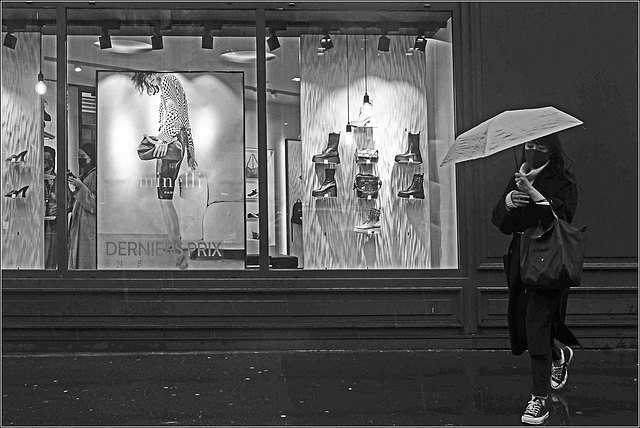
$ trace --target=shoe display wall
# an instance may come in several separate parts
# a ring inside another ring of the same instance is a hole
[[[449,50],[451,45],[428,42],[425,52],[415,51],[411,57],[400,46],[414,44],[415,38],[393,38],[391,50],[382,54],[377,49],[378,37],[353,34],[332,36],[334,47],[321,55],[317,55],[317,40],[304,34],[300,39],[301,79],[306,83],[301,88],[301,159],[304,194],[305,220],[302,225],[304,240],[305,269],[424,269],[457,267],[457,222],[455,198],[455,170],[430,166],[446,152],[453,128],[446,115],[454,109],[449,103],[453,91],[450,70],[440,74],[439,66],[426,60],[439,49]],[[321,165],[339,160],[341,164],[333,168]],[[386,214],[376,218],[374,209]]]

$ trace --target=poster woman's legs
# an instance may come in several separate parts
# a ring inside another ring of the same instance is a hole
[[[176,161],[170,161],[158,159],[156,166],[156,174],[158,182],[158,196],[162,210],[167,233],[175,256],[176,265],[181,269],[186,269],[188,265],[187,251],[182,251],[181,244],[181,237],[179,219],[173,201],[174,188],[182,160]]]

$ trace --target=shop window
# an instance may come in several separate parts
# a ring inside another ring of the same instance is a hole
[[[302,13],[276,10],[267,12],[267,51],[277,55],[280,61],[267,61],[268,144],[275,156],[275,183],[273,189],[276,215],[269,218],[270,227],[276,234],[269,247],[271,268],[326,269],[454,269],[458,267],[458,249],[455,170],[451,166],[439,167],[454,137],[452,22],[449,12],[416,13],[385,11],[360,11],[347,22],[340,21],[340,11]]]
[[[255,114],[255,20],[251,11],[193,10],[144,10],[123,8],[110,10],[68,9],[68,88],[77,88],[77,96],[70,97],[69,118],[69,170],[95,187],[72,191],[74,196],[85,190],[86,199],[76,197],[70,217],[68,264],[71,269],[207,270],[244,269],[246,265],[245,147],[247,139],[256,139],[255,119],[246,117]],[[79,164],[87,153],[83,148],[95,153],[95,162],[85,166]],[[160,161],[154,149],[161,139],[168,148]]]
[[[345,22],[350,6],[342,4],[335,10],[265,10],[267,135],[259,135],[258,89],[255,10],[236,4],[241,10],[213,4],[202,10],[118,8],[67,8],[67,135],[56,135],[56,81],[56,49],[55,9],[45,14],[26,7],[18,9],[28,18],[3,14],[3,37],[19,32],[26,40],[15,49],[3,47],[3,106],[3,151],[7,160],[3,166],[3,269],[54,269],[62,263],[72,270],[238,270],[259,267],[260,243],[267,241],[270,269],[456,269],[459,265],[454,166],[439,166],[454,136],[452,19],[449,11],[386,10],[384,5],[363,6]],[[28,82],[6,77],[25,60],[35,83],[41,64],[49,92],[38,96]],[[60,140],[66,141],[67,171],[41,172],[46,156],[54,156]],[[50,225],[65,220],[68,248],[57,242]],[[29,130],[5,118],[24,113],[15,109],[28,109]],[[64,176],[66,195],[56,195],[55,214],[50,191]],[[265,194],[261,194],[260,178],[267,179]],[[266,156],[257,147],[266,138]],[[28,149],[27,162],[16,156]]]
[[[64,218],[65,209],[64,196],[60,197],[56,188],[57,173],[55,163],[59,140],[56,128],[56,64],[47,59],[55,57],[56,43],[56,9],[35,8],[31,9],[7,9],[3,8],[2,31],[2,133],[1,137],[2,145],[2,269],[54,269],[64,260],[56,250],[57,234],[57,223]]]

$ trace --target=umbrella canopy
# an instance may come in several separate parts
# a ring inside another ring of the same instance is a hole
[[[582,124],[583,122],[570,115],[552,107],[505,111],[458,136],[442,162],[441,166],[450,163],[456,163],[474,159],[482,158],[529,141]]]

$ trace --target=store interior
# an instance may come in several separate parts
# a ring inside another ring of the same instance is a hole
[[[454,123],[451,21],[447,13],[391,13],[388,22],[380,23],[379,14],[371,12],[348,18],[337,12],[299,13],[273,10],[267,12],[266,68],[269,252],[273,259],[272,268],[337,269],[456,269],[458,261],[454,168],[438,166],[453,137]],[[68,99],[67,144],[69,170],[78,174],[76,154],[81,143],[92,140],[98,148],[98,168],[108,169],[104,128],[110,119],[99,109],[113,93],[99,91],[100,74],[148,70],[177,73],[239,73],[242,77],[242,147],[237,158],[219,161],[236,169],[232,175],[244,193],[236,206],[201,223],[229,231],[228,237],[216,238],[214,257],[192,258],[192,269],[241,269],[257,266],[259,217],[258,178],[246,176],[253,154],[257,160],[257,71],[253,12],[248,11],[79,9],[68,11],[67,68]],[[57,67],[55,14],[51,11],[11,11],[3,16],[3,40],[10,34],[17,36],[16,48],[3,47],[3,109],[16,119],[29,118],[22,126],[3,119],[3,160],[26,149],[23,142],[29,141],[27,161],[3,163],[4,183],[30,182],[27,201],[3,197],[4,251],[3,268],[54,269],[58,263],[47,259],[47,204],[44,196],[48,178],[42,174],[44,146],[58,148],[56,84]],[[376,176],[380,183],[374,197],[354,191],[357,174]],[[331,134],[338,134],[337,154],[341,162],[311,160],[331,145]],[[98,235],[110,232],[99,217],[110,215],[98,180]],[[398,162],[396,156],[413,150],[423,153],[420,161]],[[98,257],[96,269],[136,268],[127,264],[107,264]],[[209,183],[208,207],[220,199],[215,183]],[[39,73],[48,91],[40,95],[33,89]],[[357,151],[365,149],[378,156],[358,162]],[[292,217],[296,201],[301,202],[301,217],[295,222]],[[322,195],[330,174],[338,185]],[[160,263],[141,268],[170,269],[170,265]],[[369,106],[374,122],[361,121]],[[5,71],[25,70],[12,78]],[[34,247],[21,243],[26,234]]]

